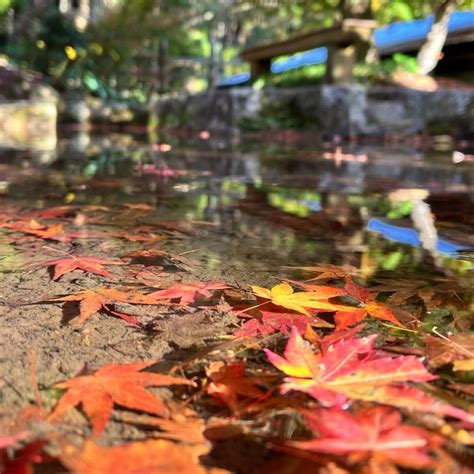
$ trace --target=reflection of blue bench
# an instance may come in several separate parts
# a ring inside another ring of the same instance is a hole
[[[374,41],[380,53],[384,55],[396,52],[411,51],[416,50],[427,36],[433,20],[432,16],[423,19],[406,22],[397,22],[387,26],[379,28],[374,31]],[[271,73],[277,74],[309,65],[326,63],[329,50],[325,47],[317,47],[291,56],[287,58],[274,61],[270,66]],[[474,10],[470,11],[459,11],[452,14],[449,22],[447,43],[460,41],[460,35],[474,33]],[[242,73],[222,78],[218,85],[231,86],[246,83],[250,78],[250,73]]]
[[[387,239],[408,245],[416,247],[420,246],[421,244],[418,234],[414,229],[388,224],[379,219],[373,218],[368,221],[368,230],[382,234]],[[440,253],[449,254],[453,254],[454,252],[464,250],[470,247],[450,241],[446,239],[438,239],[437,244],[437,249]]]

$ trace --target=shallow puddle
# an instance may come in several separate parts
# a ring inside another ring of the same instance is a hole
[[[411,329],[399,329],[391,319],[369,321],[365,329],[387,336],[385,342],[394,353],[424,355],[419,348],[423,331],[433,333],[450,324],[466,332],[471,328],[474,249],[474,165],[472,155],[417,150],[408,146],[348,145],[334,148],[320,144],[273,143],[250,137],[239,142],[221,138],[164,136],[152,145],[141,137],[113,134],[105,136],[81,134],[60,139],[56,151],[3,150],[0,154],[0,270],[2,274],[0,342],[5,349],[0,360],[0,386],[5,415],[37,400],[36,380],[45,406],[53,407],[60,396],[52,387],[59,382],[108,364],[164,358],[159,370],[186,366],[188,360],[231,341],[242,323],[241,305],[252,301],[251,284],[269,288],[281,281],[319,278],[323,285],[330,281],[342,295],[345,275],[381,294],[381,300],[399,307],[396,316]],[[211,282],[216,287],[201,288],[200,298],[162,305],[145,298],[152,289],[164,289],[175,283]],[[91,257],[108,262],[96,272],[61,271],[50,262],[73,256]],[[137,427],[124,426],[116,417],[107,426],[106,441],[142,439]],[[101,292],[102,303],[92,311],[76,295],[92,290]],[[245,446],[225,465],[233,472],[251,472],[242,461]],[[257,371],[263,371],[259,342],[240,351],[260,350],[249,359]],[[367,292],[367,302],[361,297],[345,300],[343,304],[372,304]],[[317,328],[333,327],[326,320],[315,319]],[[467,410],[469,402],[458,397],[456,404]],[[81,434],[87,436],[87,423],[81,423]],[[134,294],[110,293],[110,288]],[[258,445],[254,455],[261,460]]]
[[[225,140],[176,139],[171,136],[152,146],[129,135],[91,136],[84,134],[61,140],[55,153],[3,152],[1,173],[3,205],[16,205],[31,210],[59,206],[106,206],[114,210],[130,204],[148,204],[148,216],[141,216],[143,222],[158,220],[185,222],[194,230],[192,243],[186,241],[186,250],[193,250],[206,264],[207,271],[217,275],[223,273],[241,282],[244,273],[260,279],[285,276],[289,272],[282,267],[321,263],[346,264],[358,267],[364,280],[400,273],[417,277],[443,273],[467,278],[472,264],[469,251],[474,245],[474,163],[470,161],[457,162],[450,152],[420,152],[408,147],[395,149],[372,146],[344,147],[328,150],[296,145],[280,145],[252,140],[237,145]]]

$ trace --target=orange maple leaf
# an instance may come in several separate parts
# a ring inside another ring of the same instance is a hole
[[[204,445],[188,446],[165,440],[151,440],[129,443],[111,447],[105,447],[97,445],[93,441],[87,440],[80,451],[70,445],[64,446],[60,457],[63,464],[76,474],[156,474],[160,473],[167,474],[230,474],[229,471],[216,468],[207,468],[199,463],[199,457],[207,453],[210,449]]]
[[[103,265],[123,265],[123,262],[115,260],[104,259],[95,257],[73,257],[54,260],[43,263],[41,266],[55,266],[55,272],[52,280],[58,280],[63,275],[74,270],[78,269],[106,277],[113,277],[113,275],[105,269]]]
[[[21,223],[17,223],[11,226],[12,229],[18,232],[21,232],[25,234],[33,235],[42,239],[48,240],[52,240],[64,242],[69,242],[72,238],[65,233],[64,228],[62,224],[56,224],[48,226],[41,224],[33,220],[26,224]]]
[[[241,362],[235,362],[228,364],[219,361],[211,363],[206,369],[206,374],[209,378],[209,382],[205,388],[208,394],[218,399],[229,407],[233,412],[237,412],[242,401],[246,401],[255,400],[262,397],[265,392],[257,385],[263,382],[263,378],[248,376],[245,375],[245,365]]]
[[[161,374],[143,372],[139,372],[157,362],[155,361],[140,363],[132,363],[120,365],[110,364],[99,369],[92,375],[80,376],[65,382],[59,383],[54,387],[67,390],[66,394],[61,398],[50,416],[52,420],[57,419],[69,409],[81,404],[85,413],[90,420],[95,435],[99,435],[104,429],[112,413],[114,404],[133,410],[143,411],[157,415],[164,415],[167,411],[163,402],[145,389],[145,387],[176,385],[188,385],[195,386],[194,382],[184,378]]]
[[[355,325],[369,315],[375,318],[390,322],[398,326],[403,326],[387,305],[376,300],[378,293],[369,291],[353,282],[353,279],[346,279],[345,289],[348,295],[360,301],[361,307],[355,308],[349,308],[349,310],[338,311],[335,316],[336,329],[339,330]]]
[[[108,306],[113,303],[143,304],[150,305],[166,304],[163,302],[159,302],[154,299],[142,294],[131,292],[126,292],[110,288],[99,288],[95,290],[85,290],[72,295],[51,299],[50,301],[80,301],[80,316],[78,322],[80,325],[99,311],[104,310],[132,324],[137,324],[138,320],[136,317],[130,316],[113,310]]]

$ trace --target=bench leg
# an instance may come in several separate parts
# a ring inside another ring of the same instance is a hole
[[[270,73],[271,67],[271,60],[269,59],[260,59],[262,60],[257,60],[250,62],[251,76],[252,78],[256,78],[261,75]]]
[[[355,45],[351,45],[344,48],[336,47],[328,47],[328,59],[326,65],[326,82],[330,84],[348,84],[353,82],[353,71],[357,57],[357,48]]]

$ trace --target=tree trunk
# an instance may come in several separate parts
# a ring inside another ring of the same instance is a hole
[[[444,0],[444,1],[435,13],[433,23],[425,41],[420,50],[417,57],[418,72],[423,75],[426,75],[433,71],[437,65],[448,34],[448,24],[451,14],[460,2],[460,0]]]
[[[213,88],[217,80],[216,63],[217,43],[214,32],[211,25],[209,30],[208,35],[210,46],[210,51],[208,71],[208,81],[207,88]]]

